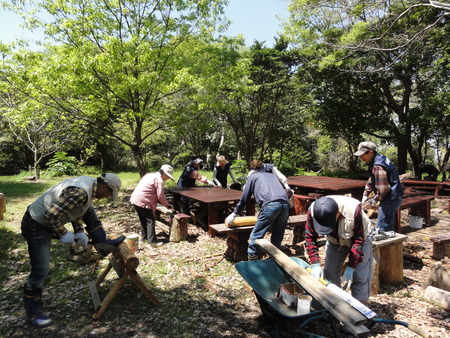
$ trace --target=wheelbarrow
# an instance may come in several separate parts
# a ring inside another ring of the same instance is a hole
[[[296,308],[288,307],[278,296],[278,292],[281,284],[293,283],[293,279],[270,258],[265,260],[244,261],[236,264],[235,267],[239,273],[252,288],[258,301],[263,315],[266,320],[274,325],[274,336],[279,336],[281,329],[287,330],[306,337],[321,337],[321,336],[305,331],[304,328],[313,321],[323,321],[328,323],[333,333],[334,337],[338,337],[336,325],[336,320],[322,305],[313,298],[311,304],[311,309],[310,313],[298,315]],[[303,265],[304,261],[295,257],[290,258],[300,265]]]
[[[339,337],[336,324],[337,320],[320,303],[313,299],[311,305],[311,312],[307,314],[297,315],[296,309],[288,307],[278,296],[278,291],[281,284],[292,283],[292,279],[276,262],[271,259],[264,260],[246,261],[237,263],[235,267],[239,273],[252,288],[255,294],[265,319],[274,325],[274,337],[279,336],[280,327],[286,329],[303,337],[323,337],[321,336],[304,330],[305,326],[316,320],[328,323],[332,331],[333,337]],[[415,326],[402,321],[377,318],[372,318],[367,325],[370,330],[375,324],[380,323],[391,325],[401,325],[416,333],[422,337],[427,338],[431,336],[428,333]],[[305,261],[295,257],[289,257],[296,263],[305,268],[309,266]]]

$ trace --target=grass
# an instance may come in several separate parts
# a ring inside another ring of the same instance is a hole
[[[120,291],[99,321],[92,321],[92,302],[89,292],[89,281],[96,280],[109,261],[101,260],[96,268],[93,264],[81,265],[66,261],[67,248],[57,240],[52,241],[50,270],[44,288],[45,311],[54,319],[55,325],[43,330],[32,329],[25,324],[21,288],[29,273],[29,259],[25,240],[21,236],[20,223],[27,206],[49,188],[69,177],[48,178],[44,176],[40,181],[28,181],[23,179],[24,175],[0,177],[0,191],[6,195],[6,211],[0,223],[0,258],[1,307],[0,314],[0,337],[49,337],[72,336],[121,337],[125,336],[142,337],[188,337],[211,336],[215,330],[235,332],[237,336],[241,336],[246,325],[237,324],[243,319],[234,314],[233,306],[240,300],[250,297],[243,287],[243,281],[236,278],[236,272],[231,262],[224,260],[219,264],[214,264],[219,258],[217,254],[225,251],[225,241],[220,238],[209,238],[197,229],[191,240],[178,243],[169,242],[154,254],[146,250],[139,252],[139,263],[138,271],[154,295],[163,303],[157,308],[129,280]],[[132,225],[135,232],[138,223],[136,214],[124,197],[129,196],[140,179],[138,173],[118,172],[122,182],[119,204],[115,207],[106,200],[94,200],[95,207],[108,233],[111,225],[120,231]],[[117,275],[112,269],[99,289],[100,298],[104,299],[117,280]],[[213,328],[205,324],[203,320],[205,316],[217,324]],[[202,174],[212,178],[212,172],[202,171]],[[168,180],[166,186],[175,186],[176,182]],[[181,175],[181,170],[174,173],[175,180]],[[199,235],[205,239],[199,241]]]

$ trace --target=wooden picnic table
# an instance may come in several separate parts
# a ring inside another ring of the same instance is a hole
[[[450,191],[450,182],[443,182],[431,181],[419,179],[405,179],[401,182],[405,188],[410,188],[417,191],[423,191],[429,194],[437,196],[448,196]]]
[[[360,200],[363,194],[365,185],[367,181],[365,180],[361,180],[320,176],[302,176],[292,176],[287,178],[289,186],[295,190],[297,194],[308,196],[317,195],[315,196],[334,195],[341,195],[350,194],[355,198]]]
[[[202,225],[206,225],[209,230],[209,225],[220,223],[219,216],[220,210],[228,208],[234,207],[240,199],[242,195],[242,191],[232,189],[212,187],[213,186],[196,186],[198,187],[187,188],[173,187],[168,190],[173,193],[174,199],[174,205],[177,209],[179,200],[183,197],[197,201],[201,204],[201,208],[195,219]],[[246,205],[246,215],[249,216],[255,215],[255,203],[253,197]],[[207,223],[203,224],[202,218],[207,214]]]

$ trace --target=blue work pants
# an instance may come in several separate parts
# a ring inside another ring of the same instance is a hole
[[[275,202],[270,202],[264,205],[259,212],[256,224],[250,235],[248,250],[248,257],[254,257],[259,255],[255,241],[264,237],[269,228],[272,227],[271,243],[278,248],[280,249],[289,215],[289,205],[287,201],[273,201]]]

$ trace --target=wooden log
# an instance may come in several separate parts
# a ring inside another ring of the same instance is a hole
[[[127,270],[128,269],[136,269],[139,265],[139,260],[129,248],[127,244],[123,242],[118,245],[119,251],[113,253],[116,258],[122,260]]]
[[[3,220],[4,216],[4,212],[6,211],[6,199],[3,193],[0,193],[0,220]]]
[[[366,317],[359,312],[337,295],[330,290],[317,279],[315,278],[302,267],[294,262],[290,258],[268,241],[264,239],[259,239],[255,242],[272,257],[272,259],[304,289],[316,300],[323,306],[336,318],[349,328],[352,333],[357,336],[370,331],[362,324],[367,322]]]
[[[431,303],[433,303],[439,306],[445,310],[450,312],[450,292],[431,286],[428,286],[425,291],[424,295],[424,299]]]
[[[427,286],[431,286],[439,288],[443,290],[450,291],[450,264],[441,261],[434,264],[431,268],[428,275],[426,283]]]
[[[380,248],[380,260],[384,263],[379,265],[379,277],[381,282],[388,283],[399,283],[403,281],[403,245],[400,241],[400,243],[395,243],[381,247]]]
[[[423,265],[424,264],[422,258],[415,256],[411,254],[405,253],[403,253],[403,259],[411,262],[416,263]]]
[[[177,214],[173,217],[171,226],[170,231],[169,241],[174,242],[178,242],[182,240],[185,240],[188,236],[187,221],[190,217],[190,216],[183,214]]]
[[[236,217],[232,223],[227,224],[228,227],[233,227],[244,226],[255,225],[257,220],[257,216],[244,216],[240,217]]]

